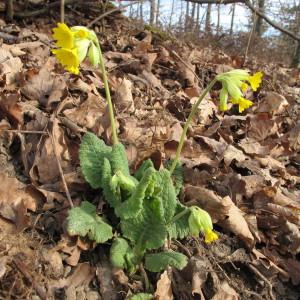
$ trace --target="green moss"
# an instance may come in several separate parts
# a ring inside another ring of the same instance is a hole
[[[157,37],[163,41],[172,40],[174,40],[174,38],[169,34],[154,26],[150,25],[146,25],[145,24],[144,29],[149,31]]]

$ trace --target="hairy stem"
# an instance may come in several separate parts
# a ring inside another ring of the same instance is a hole
[[[190,209],[187,208],[177,214],[172,218],[171,224],[174,224],[177,220],[181,218],[185,215],[190,212]]]
[[[203,92],[199,97],[196,103],[194,104],[190,113],[183,129],[183,131],[180,138],[179,144],[177,148],[175,159],[173,161],[170,169],[170,173],[172,174],[179,160],[180,156],[183,146],[187,131],[192,120],[194,116],[197,111],[199,105],[206,95],[212,88],[216,82],[218,80],[214,79],[206,88]]]
[[[118,142],[117,132],[115,119],[114,116],[113,106],[111,98],[109,86],[108,82],[107,73],[105,67],[104,60],[100,45],[98,41],[97,42],[97,46],[99,50],[100,62],[100,66],[103,78],[104,87],[105,89],[106,99],[108,103],[109,116],[111,125],[112,133],[113,144],[117,144]]]

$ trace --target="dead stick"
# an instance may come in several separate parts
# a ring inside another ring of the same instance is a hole
[[[61,165],[55,145],[54,138],[53,134],[52,134],[47,130],[48,133],[50,137],[53,149],[58,166],[62,182],[63,182],[64,189],[68,200],[71,207],[74,207],[74,205],[71,198],[66,182]]]
[[[35,282],[34,277],[25,269],[27,268],[25,264],[23,262],[16,258],[13,258],[13,262],[17,268],[29,282],[31,282],[33,287],[37,293],[39,297],[43,300],[47,300],[47,296],[43,288]]]

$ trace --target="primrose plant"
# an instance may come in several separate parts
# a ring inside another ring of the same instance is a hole
[[[240,112],[252,105],[251,101],[244,98],[243,93],[250,87],[256,91],[261,82],[262,74],[260,71],[252,76],[245,70],[234,70],[218,75],[207,87],[194,105],[184,127],[175,158],[168,167],[156,170],[151,160],[145,160],[133,176],[130,172],[124,146],[118,141],[111,98],[101,49],[96,35],[93,31],[81,26],[69,27],[65,24],[60,23],[53,30],[57,48],[52,51],[60,63],[71,73],[78,74],[81,62],[87,57],[94,66],[100,64],[108,105],[112,130],[113,145],[109,146],[92,133],[84,134],[80,148],[80,163],[82,172],[87,182],[95,189],[101,188],[108,205],[112,208],[118,222],[113,228],[104,216],[99,216],[94,205],[87,201],[83,201],[80,206],[70,209],[67,221],[67,230],[72,235],[87,236],[98,243],[104,243],[112,239],[110,258],[113,266],[125,269],[132,275],[141,264],[150,271],[158,272],[170,266],[182,269],[187,263],[187,257],[181,253],[170,250],[167,246],[170,239],[181,239],[190,235],[195,236],[203,235],[206,243],[211,243],[219,237],[213,230],[212,220],[207,212],[196,206],[188,207],[181,204],[177,197],[183,182],[181,167],[179,160],[185,137],[190,123],[195,114],[200,103],[217,81],[223,85],[220,94],[220,110],[227,110],[228,102],[238,104]]]

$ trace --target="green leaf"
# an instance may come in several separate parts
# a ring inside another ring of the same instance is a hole
[[[178,195],[180,192],[183,186],[183,168],[181,164],[182,163],[177,163],[177,164],[173,172],[171,177],[172,177],[175,188],[176,195]],[[168,169],[171,167],[172,163],[173,160],[169,160],[166,165],[167,170]]]
[[[150,271],[153,272],[159,272],[166,269],[169,266],[174,267],[180,270],[184,268],[187,265],[188,259],[186,256],[180,253],[169,250],[169,251],[162,252],[153,254],[146,254],[145,257],[145,268]]]
[[[100,139],[93,133],[86,133],[83,138],[80,147],[79,155],[82,172],[87,182],[94,188],[103,187],[102,180],[102,173],[103,161],[104,157],[108,157],[111,152],[111,147],[108,146]]]
[[[149,191],[149,186],[155,185],[156,177],[156,170],[153,168],[149,168],[145,171],[144,175],[130,197],[118,207],[117,206],[115,212],[117,216],[118,216],[122,219],[126,219],[133,218],[141,211],[143,207],[143,203],[146,196],[150,196],[151,191]]]
[[[91,240],[95,240],[98,243],[103,243],[112,238],[113,234],[112,233],[112,227],[103,221],[101,217],[97,215],[95,206],[87,201],[83,201],[80,207],[76,207],[69,210],[68,215],[67,222],[68,220],[67,226],[67,230],[70,235],[79,235],[83,237],[87,235]]]
[[[126,300],[153,300],[154,298],[152,294],[144,293],[137,293],[139,294],[132,295],[126,298]]]
[[[164,243],[167,237],[166,225],[164,224],[164,220],[162,214],[162,209],[160,200],[156,198],[146,198],[143,204],[143,208],[138,215],[133,218],[127,219],[122,220],[121,224],[121,228],[124,236],[130,240],[142,250],[145,249],[155,249],[161,247]]]
[[[127,241],[125,239],[121,238],[118,238],[114,240],[110,250],[110,260],[113,266],[119,268],[125,269],[126,267],[126,254],[131,250],[129,245]]]
[[[140,181],[142,178],[145,172],[148,168],[154,168],[153,162],[149,159],[148,159],[144,161],[143,162],[139,168],[135,173],[135,175],[134,175],[136,179]]]
[[[105,198],[105,199],[109,204],[110,206],[114,208],[121,204],[121,195],[113,188],[112,183],[112,172],[110,163],[108,159],[104,157],[103,162],[102,171],[102,175],[103,191]]]
[[[170,172],[166,169],[161,169],[161,170],[157,172],[158,176],[158,180],[157,184],[160,189],[160,193],[158,195],[161,199],[163,208],[163,212],[165,223],[166,224],[168,224],[172,219],[174,215],[177,203],[175,189],[170,176]]]
[[[127,157],[125,148],[122,143],[118,143],[114,145],[113,144],[112,148],[110,160],[111,165],[112,169],[112,173],[114,174],[118,171],[121,171],[123,175],[128,176],[130,176],[130,174]]]
[[[190,234],[189,225],[188,218],[189,220],[190,213],[187,213],[173,223],[172,222],[168,228],[169,237],[171,238],[178,239],[182,239]],[[176,208],[175,212],[175,216],[183,211],[188,208],[184,206],[178,202]]]

